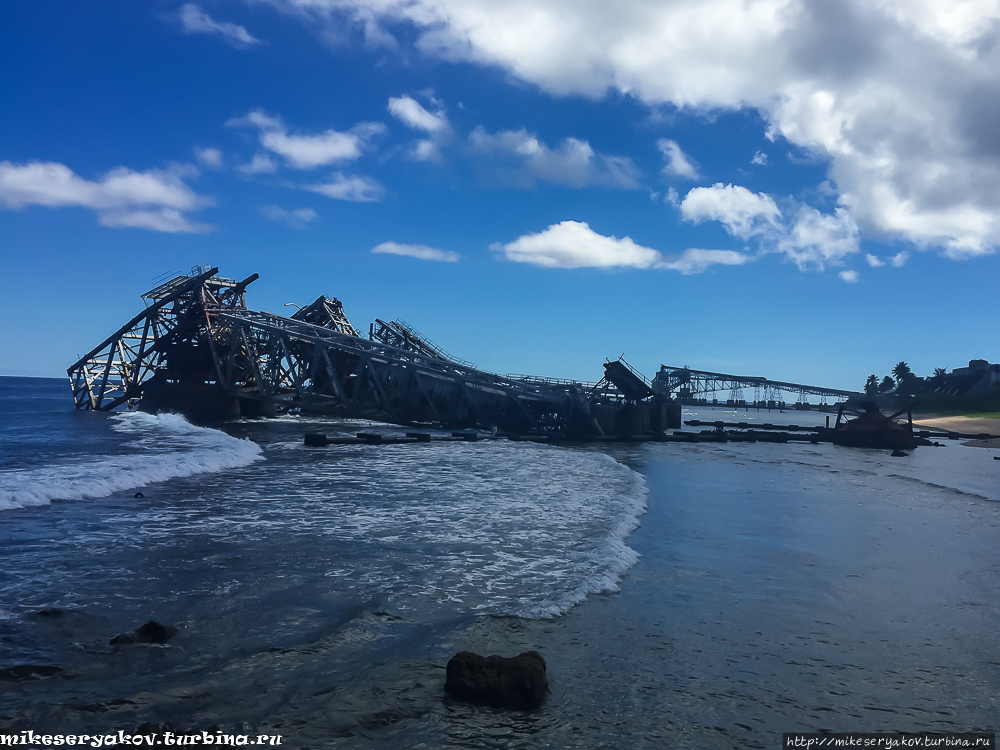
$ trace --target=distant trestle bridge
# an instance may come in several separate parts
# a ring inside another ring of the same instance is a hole
[[[734,375],[666,365],[662,365],[650,384],[653,392],[660,396],[672,398],[682,403],[767,408],[786,408],[790,402],[786,403],[786,394],[792,395],[795,399],[790,408],[802,409],[815,408],[808,398],[814,397],[819,399],[819,407],[829,406],[829,400],[842,401],[863,396],[858,392],[773,380],[761,377]]]

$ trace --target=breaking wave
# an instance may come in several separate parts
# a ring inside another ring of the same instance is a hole
[[[152,415],[140,412],[115,414],[113,429],[127,439],[124,453],[76,457],[63,463],[25,471],[0,472],[0,511],[49,504],[54,500],[76,500],[104,497],[116,492],[137,488],[175,478],[249,465],[261,458],[261,448],[251,441],[234,438],[218,430],[192,425],[179,415],[171,414]]]
[[[339,578],[338,586],[396,597],[398,607],[409,597],[488,614],[543,618],[561,615],[593,593],[617,590],[622,577],[639,557],[625,542],[646,509],[647,488],[643,477],[604,453],[495,441],[487,445],[454,443],[364,451],[354,448],[331,449],[305,471],[282,474],[282,519],[298,533],[320,536],[319,545],[349,552],[328,575]],[[263,483],[243,495],[255,507],[251,493],[274,496],[273,488]],[[301,446],[269,444],[268,450],[303,452]]]

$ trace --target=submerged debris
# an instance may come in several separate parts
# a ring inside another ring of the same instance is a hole
[[[832,436],[834,444],[852,447],[879,448],[898,450],[908,450],[917,447],[918,441],[913,431],[911,406],[913,400],[901,397],[867,396],[861,398],[850,400],[841,406]],[[855,414],[854,419],[845,419],[845,414]],[[898,421],[903,415],[907,416],[905,422]]]

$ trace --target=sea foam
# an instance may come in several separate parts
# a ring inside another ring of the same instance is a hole
[[[171,414],[152,415],[140,412],[114,414],[113,430],[121,434],[127,453],[77,456],[59,463],[30,470],[0,473],[0,510],[46,505],[55,500],[77,500],[104,497],[116,492],[137,488],[174,478],[249,465],[262,457],[260,447],[251,441],[234,438],[218,430],[192,425],[179,415]]]
[[[539,618],[559,616],[593,593],[617,590],[622,577],[639,557],[626,541],[646,509],[647,488],[643,477],[604,453],[501,441],[482,443],[434,443],[415,449],[411,446],[385,446],[375,452],[348,447],[323,452],[323,460],[309,461],[308,470],[283,474],[278,501],[273,484],[241,489],[242,497],[257,514],[260,500],[282,504],[281,522],[310,537],[313,548],[336,550],[338,587],[387,596],[399,606],[417,600],[484,613]],[[301,452],[302,447],[271,443],[266,450]]]

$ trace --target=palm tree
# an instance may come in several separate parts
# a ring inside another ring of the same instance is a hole
[[[879,386],[879,393],[889,393],[895,388],[896,384],[892,377],[888,376],[884,377]]]
[[[878,377],[874,374],[871,374],[867,379],[864,386],[864,392],[869,395],[872,395],[878,393],[879,387]]]
[[[907,363],[903,361],[898,362],[892,370],[892,374],[897,382],[901,385],[915,378],[914,374]]]

